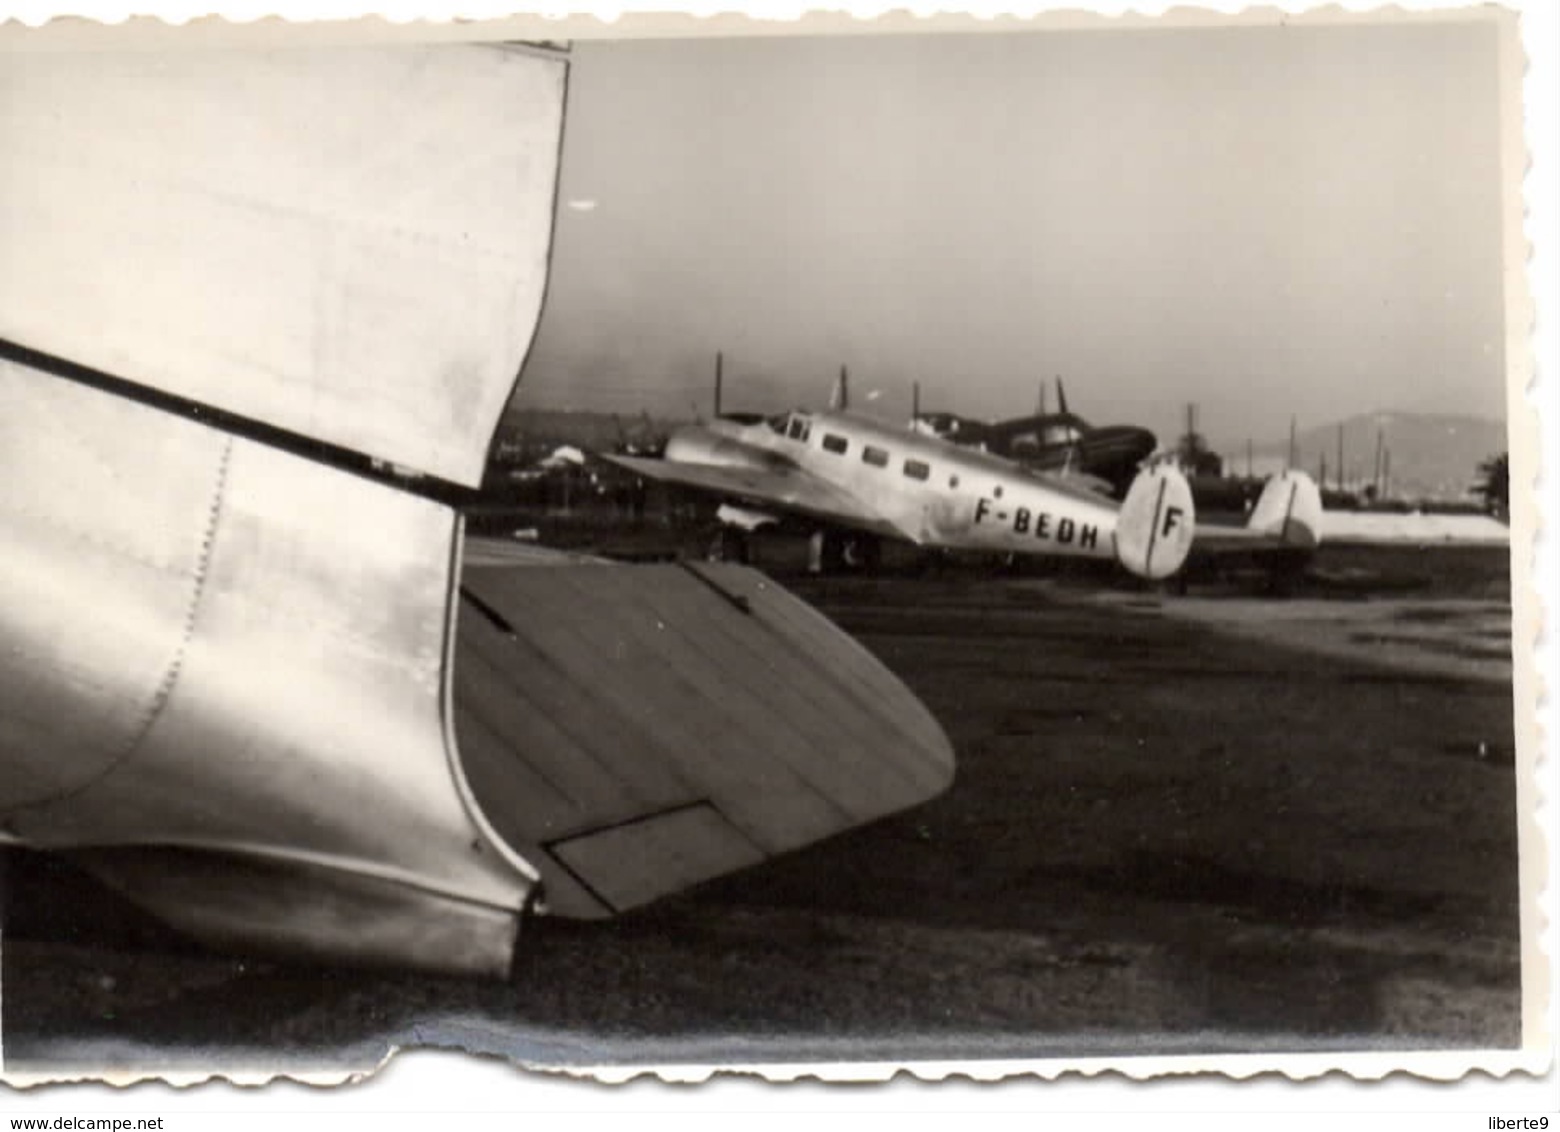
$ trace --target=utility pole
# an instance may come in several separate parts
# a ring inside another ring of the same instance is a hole
[[[1341,492],[1344,488],[1343,478],[1344,462],[1344,426],[1341,421],[1338,426],[1337,443],[1336,487]]]
[[[1288,456],[1287,465],[1290,470],[1297,466],[1297,454],[1296,417],[1292,414],[1290,423]]]
[[[1372,482],[1374,494],[1379,499],[1382,493],[1382,466],[1384,446],[1384,430],[1378,427],[1376,442],[1375,459]]]
[[[914,381],[912,387],[912,422],[919,421],[920,417],[920,386],[918,381]]]

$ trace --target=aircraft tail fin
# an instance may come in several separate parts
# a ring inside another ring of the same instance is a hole
[[[1116,556],[1125,568],[1138,577],[1155,580],[1170,577],[1181,568],[1191,548],[1195,522],[1195,511],[1189,483],[1179,468],[1167,463],[1145,468],[1132,482],[1119,512],[1116,534]]]
[[[1250,531],[1275,538],[1284,545],[1302,548],[1314,548],[1320,544],[1323,507],[1319,490],[1314,480],[1304,471],[1290,469],[1269,478],[1248,519],[1247,527]]]

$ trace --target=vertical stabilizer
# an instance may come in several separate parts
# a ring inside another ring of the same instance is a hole
[[[1182,472],[1172,464],[1166,463],[1143,469],[1132,482],[1119,514],[1116,535],[1116,555],[1121,564],[1133,574],[1146,579],[1157,580],[1172,576],[1182,567],[1191,548],[1195,523],[1193,499],[1189,484]]]
[[[1286,545],[1298,547],[1314,547],[1319,545],[1323,509],[1320,492],[1315,481],[1303,471],[1292,469],[1269,478],[1247,521],[1248,530],[1276,538]]]

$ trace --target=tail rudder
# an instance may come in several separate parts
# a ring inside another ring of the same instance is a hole
[[[1193,541],[1195,514],[1190,486],[1183,473],[1173,464],[1164,463],[1146,468],[1138,474],[1131,484],[1118,514],[1115,545],[1117,559],[1130,572],[1145,579],[1158,580],[1173,576],[1185,562]]]
[[[1284,545],[1302,548],[1314,548],[1320,544],[1323,509],[1320,492],[1314,480],[1306,473],[1297,469],[1290,469],[1269,478],[1247,521],[1248,530],[1277,538]]]

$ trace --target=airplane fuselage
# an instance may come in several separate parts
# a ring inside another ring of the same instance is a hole
[[[666,451],[668,460],[760,470],[794,466],[842,491],[909,540],[920,545],[991,552],[1114,558],[1117,507],[1091,492],[1043,480],[1010,461],[863,418],[835,412],[794,412],[752,423],[721,419],[673,433]]]

